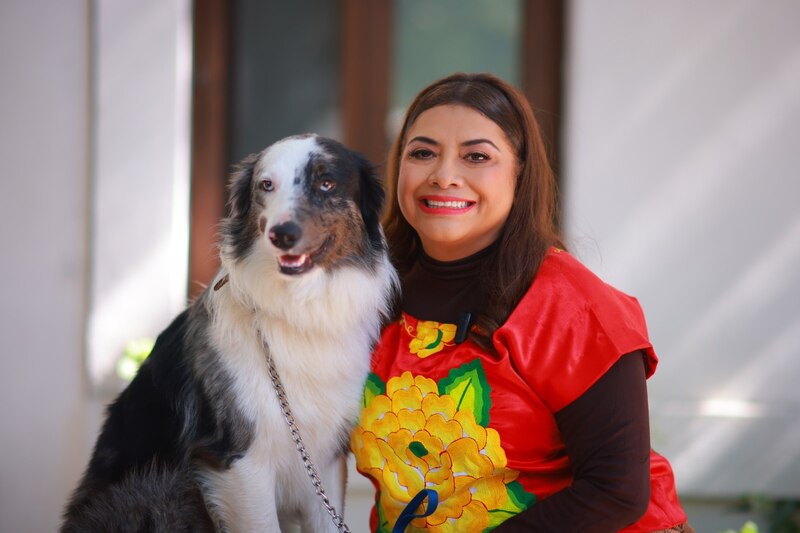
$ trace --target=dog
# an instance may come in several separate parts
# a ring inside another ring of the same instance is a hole
[[[220,226],[220,270],[211,285],[159,335],[154,348],[131,383],[110,406],[86,472],[67,505],[61,531],[270,532],[296,519],[304,532],[336,531],[333,519],[317,494],[290,432],[268,372],[267,356],[271,357],[304,442],[331,503],[342,513],[346,470],[343,463],[350,431],[356,421],[372,350],[399,287],[379,221],[384,201],[383,185],[372,167],[363,157],[332,140],[311,134],[286,138],[245,159],[234,172],[229,185],[228,214]]]

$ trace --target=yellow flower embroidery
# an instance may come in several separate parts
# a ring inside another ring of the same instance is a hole
[[[520,474],[509,467],[497,431],[477,424],[474,412],[459,404],[459,398],[441,392],[435,381],[406,372],[387,381],[384,394],[376,394],[375,383],[378,377],[373,375],[367,385],[361,418],[351,437],[351,447],[355,454],[358,470],[376,480],[381,488],[379,502],[380,531],[389,531],[409,501],[423,489],[434,489],[438,494],[440,503],[433,514],[413,521],[409,530],[434,532],[479,531],[494,527],[528,505],[512,499],[508,485]],[[475,365],[466,365],[471,372],[475,372]]]
[[[405,325],[407,331],[413,338],[409,345],[410,352],[421,358],[425,358],[442,350],[444,346],[448,345],[454,340],[456,333],[457,325],[446,323],[441,323],[433,321],[419,321],[416,327],[416,331],[408,324]]]

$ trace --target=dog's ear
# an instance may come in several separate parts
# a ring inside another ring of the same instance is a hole
[[[382,248],[382,234],[380,228],[380,220],[385,200],[385,193],[382,182],[374,166],[362,154],[354,153],[359,175],[359,207],[364,221],[371,246],[377,250]]]
[[[247,253],[254,240],[253,234],[258,230],[256,226],[250,219],[250,213],[254,191],[253,179],[255,167],[261,154],[252,154],[240,162],[234,169],[229,184],[229,193],[227,205],[227,215],[220,225],[222,241],[234,256],[238,258],[244,257]]]
[[[228,215],[231,219],[246,218],[250,208],[252,200],[253,188],[253,173],[260,154],[256,153],[247,156],[238,164],[234,168],[229,184]]]

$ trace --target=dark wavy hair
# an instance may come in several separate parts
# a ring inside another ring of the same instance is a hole
[[[409,129],[423,112],[439,105],[462,105],[476,110],[494,122],[505,132],[518,160],[514,200],[493,252],[481,275],[485,304],[483,312],[474,318],[469,337],[486,349],[493,351],[491,335],[503,324],[529,288],[549,248],[554,245],[563,246],[557,229],[558,217],[555,176],[548,159],[546,146],[530,105],[520,91],[494,75],[483,73],[472,74],[456,73],[434,82],[419,93],[407,111],[400,131],[388,155],[386,180],[388,205],[383,222],[392,258],[401,276],[409,272],[422,248],[418,235],[401,213],[396,192],[401,158]]]

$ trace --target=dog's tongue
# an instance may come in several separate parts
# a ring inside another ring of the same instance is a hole
[[[279,265],[285,268],[296,269],[302,267],[309,260],[309,256],[307,254],[297,255],[287,255],[289,254],[278,257]]]

